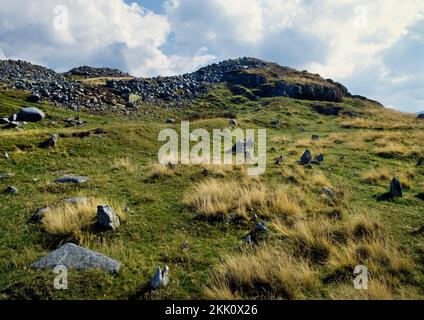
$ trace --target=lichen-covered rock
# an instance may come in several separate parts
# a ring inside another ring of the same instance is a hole
[[[55,180],[55,182],[60,183],[66,183],[81,184],[86,182],[90,179],[88,177],[80,176],[65,176]]]
[[[110,206],[106,205],[99,205],[97,208],[97,223],[99,227],[105,230],[116,230],[120,225],[120,219],[112,209]]]
[[[120,262],[105,256],[99,253],[76,245],[71,243],[68,243],[32,264],[31,267],[35,269],[53,269],[57,266],[61,265],[69,269],[81,270],[98,269],[115,274],[119,272],[120,266]]]

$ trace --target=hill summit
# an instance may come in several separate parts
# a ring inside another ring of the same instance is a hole
[[[94,111],[127,110],[137,109],[137,102],[141,101],[174,107],[181,107],[205,93],[216,84],[225,83],[234,94],[242,96],[249,100],[255,100],[262,97],[287,97],[304,100],[339,102],[345,97],[351,96],[348,90],[342,85],[329,79],[325,79],[317,74],[313,74],[254,58],[246,57],[228,60],[206,66],[194,72],[176,76],[148,78],[136,78],[116,69],[104,68],[79,67],[62,74],[53,71],[49,69],[22,61],[15,61],[9,60],[0,62],[0,82],[10,82],[15,88],[29,90],[41,99],[57,103],[74,110],[82,108]]]

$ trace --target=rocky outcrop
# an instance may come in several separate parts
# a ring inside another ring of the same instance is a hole
[[[62,78],[62,76],[54,71],[44,67],[36,65],[31,64],[31,63],[19,60],[16,61],[12,60],[4,60],[0,62],[0,82],[15,81],[19,80],[32,81],[45,81],[47,82],[56,80]]]
[[[97,68],[86,66],[82,66],[80,67],[74,68],[67,72],[62,75],[67,76],[79,76],[85,78],[91,78],[112,77],[130,77],[130,75],[117,69],[105,68]]]
[[[302,72],[275,64],[252,58],[239,58],[209,65],[194,72],[177,76],[149,78],[135,78],[127,80],[113,80],[107,81],[106,85],[91,85],[86,83],[74,81],[72,76],[88,77],[127,77],[127,74],[115,69],[103,68],[81,67],[73,69],[63,75],[42,67],[34,66],[24,62],[9,61],[0,68],[0,82],[14,80],[14,88],[21,90],[31,90],[31,102],[47,100],[74,110],[81,110],[85,109],[94,112],[120,111],[127,114],[138,109],[140,102],[159,104],[175,107],[181,107],[208,91],[211,85],[226,82],[234,94],[241,95],[250,101],[262,97],[272,97],[277,96],[320,101],[340,102],[344,96],[351,96],[346,88],[340,84],[331,80],[326,80],[317,75]],[[138,98],[137,103],[130,101],[135,94]]]

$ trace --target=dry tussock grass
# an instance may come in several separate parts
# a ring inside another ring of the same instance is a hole
[[[240,254],[227,256],[224,260],[225,262],[216,269],[212,279],[212,285],[205,289],[205,295],[211,299],[237,299],[241,297],[257,298],[262,299],[282,298],[287,299],[304,299],[306,291],[312,294],[317,291],[320,285],[318,275],[305,260],[297,259],[291,255],[271,247],[264,246],[254,250],[247,250]]]
[[[62,202],[49,207],[41,222],[44,230],[51,235],[58,236],[76,236],[91,229],[96,220],[97,208],[98,205],[110,205],[118,216],[123,220],[125,217],[120,205],[105,199],[97,198],[90,198],[85,201],[75,203]]]
[[[123,157],[125,158],[118,158],[113,161],[112,166],[112,170],[117,170],[126,172],[131,174],[136,173],[139,169],[139,168],[138,164],[134,163],[133,160],[128,157]]]
[[[308,297],[328,296],[334,299],[393,299],[407,285],[415,266],[411,259],[400,252],[379,221],[368,216],[355,214],[346,221],[333,221],[323,218],[307,218],[299,216],[289,224],[282,220],[274,220],[270,226],[283,243],[277,247],[261,245],[255,249],[250,249],[226,257],[211,276],[212,280],[205,292],[207,297],[216,299],[257,298],[302,299]],[[369,289],[364,292],[353,289],[354,268],[359,265],[365,265],[369,270]]]
[[[296,215],[300,214],[301,210],[298,198],[293,197],[287,188],[282,187],[274,191],[268,188],[258,180],[247,178],[240,182],[235,180],[227,181],[222,181],[212,178],[210,178],[197,184],[188,191],[183,200],[184,204],[196,210],[199,215],[208,219],[220,219],[234,213],[238,217],[248,219],[250,213],[256,213],[263,218],[268,218],[274,215]]]
[[[376,185],[387,185],[394,177],[398,177],[402,184],[406,188],[411,188],[412,186],[413,180],[415,176],[415,172],[410,169],[406,170],[398,169],[396,171],[390,170],[387,168],[381,167],[365,171],[360,174],[360,177],[363,182]]]

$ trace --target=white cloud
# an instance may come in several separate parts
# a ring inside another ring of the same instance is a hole
[[[165,0],[163,14],[155,14],[136,4],[126,4],[131,0],[64,0],[60,3],[68,8],[69,29],[54,29],[56,0],[27,0],[24,5],[19,1],[0,0],[0,57],[18,58],[64,70],[81,64],[116,67],[137,75],[168,75],[192,71],[205,64],[218,60],[243,56],[253,56],[318,73],[346,84],[355,93],[362,94],[405,110],[422,110],[424,79],[423,80],[424,26],[424,0],[323,0],[319,1],[309,0]]]
[[[60,5],[68,11],[54,10],[59,3],[55,0],[29,0],[24,3],[17,1],[0,0],[0,46],[7,57],[24,59],[63,70],[82,64],[88,64],[98,66],[115,66],[131,72],[134,71],[138,74],[147,74],[165,71],[162,67],[168,58],[161,51],[159,47],[165,44],[170,28],[166,17],[154,14],[135,4],[128,5],[121,0],[63,0]],[[64,20],[68,22],[68,26],[60,27]]]
[[[405,110],[413,110],[420,107],[420,101],[412,97],[410,92],[394,93],[392,88],[404,82],[412,83],[416,76],[416,68],[403,74],[395,74],[391,66],[394,62],[384,61],[383,56],[408,35],[409,28],[420,21],[424,16],[424,2],[420,0],[370,0],[366,1],[344,0],[325,0],[321,1],[301,0],[280,1],[276,0],[202,0],[168,0],[165,9],[171,28],[175,34],[174,49],[181,54],[194,51],[200,47],[207,46],[210,53],[220,58],[243,56],[255,56],[320,74],[352,86],[354,93],[370,93],[371,97],[394,105]],[[416,54],[413,60],[422,60],[422,55]],[[414,38],[420,38],[419,34],[415,33]],[[395,59],[403,60],[401,55]],[[412,60],[404,63],[410,65]]]

